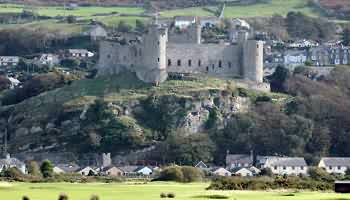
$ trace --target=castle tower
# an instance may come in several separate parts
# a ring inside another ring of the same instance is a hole
[[[158,24],[151,24],[147,34],[145,36],[143,42],[143,55],[142,53],[143,59],[142,67],[136,71],[138,78],[145,82],[157,84],[166,80],[167,76],[166,67],[167,62],[166,61],[166,46],[168,38],[167,32],[167,28],[160,27]]]
[[[246,40],[242,46],[243,48],[243,76],[245,79],[259,83],[263,83],[263,43],[262,41],[250,40]]]

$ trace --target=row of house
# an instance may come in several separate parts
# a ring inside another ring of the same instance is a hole
[[[34,58],[33,61],[34,64],[43,65],[47,65],[52,66],[58,64],[62,58],[74,58],[79,59],[90,58],[94,56],[94,53],[85,49],[69,49],[60,54],[56,54],[46,53],[42,54],[39,56]],[[20,61],[20,57],[16,56],[0,56],[0,66],[11,67],[16,66],[18,65]]]
[[[141,166],[131,166],[133,165],[125,166],[121,166],[119,167],[111,165],[106,167],[90,167],[92,166],[80,167],[75,164],[59,164],[54,167],[54,172],[58,174],[69,173],[74,173],[79,174],[85,176],[95,175],[114,176],[139,177],[137,176],[148,176],[152,175],[154,171],[158,169],[157,167]]]

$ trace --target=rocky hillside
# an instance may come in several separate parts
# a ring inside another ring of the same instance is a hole
[[[158,142],[165,140],[171,132],[180,132],[186,135],[197,134],[205,132],[212,127],[222,127],[227,119],[237,113],[247,112],[257,96],[255,92],[240,88],[234,82],[210,78],[206,78],[190,80],[170,80],[158,87],[145,84],[137,80],[133,74],[122,74],[124,75],[95,79],[75,81],[71,85],[36,96],[16,105],[2,107],[0,113],[1,130],[2,137],[7,126],[9,147],[11,153],[36,156],[48,157],[54,160],[79,160],[88,153],[111,152],[115,155],[130,155],[125,159],[133,159],[131,155],[137,155],[139,159],[150,150],[154,149]],[[68,157],[66,153],[73,156]],[[47,152],[53,153],[51,156]]]

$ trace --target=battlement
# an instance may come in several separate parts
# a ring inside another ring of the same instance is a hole
[[[99,75],[108,74],[117,74],[124,70],[128,70],[136,73],[138,78],[146,82],[158,84],[166,80],[168,73],[183,73],[204,74],[212,76],[227,78],[240,78],[259,83],[263,83],[263,44],[261,41],[249,40],[246,32],[242,31],[238,31],[236,36],[239,42],[235,43],[221,44],[204,44],[200,42],[200,30],[196,24],[190,28],[189,33],[197,35],[190,39],[193,42],[182,42],[174,41],[174,38],[166,27],[162,27],[156,24],[152,24],[149,29],[140,42],[126,45],[121,45],[111,41],[102,41],[100,44],[100,59],[98,65]]]

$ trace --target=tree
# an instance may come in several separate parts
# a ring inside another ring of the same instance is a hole
[[[182,172],[181,167],[175,166],[170,166],[172,167],[168,167],[161,171],[160,175],[158,179],[158,180],[165,181],[173,181],[182,182],[184,177]]]
[[[346,30],[345,28],[342,34],[343,45],[348,46],[350,45],[350,28],[346,28]]]
[[[118,32],[127,33],[131,31],[132,27],[124,21],[122,20],[121,20],[118,25],[117,28],[117,30]]]
[[[269,168],[263,168],[260,173],[261,176],[267,176],[272,177],[273,175],[273,173],[271,169]]]
[[[146,30],[146,26],[144,22],[138,19],[136,21],[136,25],[135,30],[140,33],[144,33]]]
[[[0,76],[0,91],[2,91],[10,88],[11,84],[11,82],[8,78],[4,76]]]
[[[44,178],[48,178],[53,176],[53,170],[54,166],[53,165],[49,160],[45,160],[42,164],[40,168],[42,174]]]
[[[40,169],[40,168],[37,162],[35,161],[29,161],[28,166],[28,174],[30,174],[30,175],[38,177],[42,175]]]
[[[271,86],[271,90],[274,92],[286,92],[285,90],[285,86],[284,84],[285,82],[288,78],[290,74],[289,70],[285,68],[282,66],[278,66],[275,71],[272,75],[267,78],[269,79]]]
[[[67,22],[70,24],[76,23],[77,21],[77,20],[76,16],[70,15],[67,17]]]

